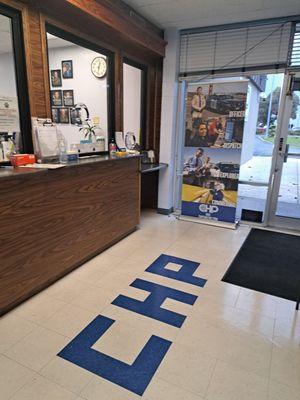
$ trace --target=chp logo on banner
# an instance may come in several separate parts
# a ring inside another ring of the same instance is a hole
[[[182,214],[202,218],[235,223],[241,152],[245,118],[248,81],[232,82],[209,84],[189,84],[187,93],[186,106],[186,122],[184,156],[182,198]]]

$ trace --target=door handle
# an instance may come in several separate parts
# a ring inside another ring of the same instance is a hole
[[[289,152],[289,146],[291,145],[287,144],[286,145],[284,155],[283,154],[284,160],[283,159],[284,163],[286,163],[288,158]]]

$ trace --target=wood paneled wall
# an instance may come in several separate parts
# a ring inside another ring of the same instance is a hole
[[[164,56],[164,40],[145,26],[142,28],[136,24],[136,21],[131,18],[126,14],[119,12],[115,5],[110,2],[103,0],[67,0],[67,3],[78,8],[86,14],[88,14],[94,17],[99,21],[122,34],[125,38],[146,48],[161,56]]]
[[[115,59],[115,94],[115,130],[123,130],[123,71],[122,66],[123,56],[147,66],[148,76],[147,123],[146,141],[147,147],[155,150],[157,157],[159,153],[159,140],[161,101],[162,73],[162,61],[166,43],[163,39],[162,31],[143,20],[126,5],[120,1],[94,0],[0,0],[0,2],[20,10],[22,14],[30,105],[31,116],[46,117],[51,117],[49,94],[50,85],[49,81],[45,27],[46,22],[95,44],[112,51]]]

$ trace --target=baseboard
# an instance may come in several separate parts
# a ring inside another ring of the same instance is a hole
[[[157,213],[165,215],[170,215],[174,210],[172,206],[170,209],[159,208],[157,209]]]
[[[194,217],[192,216],[181,215],[177,217],[179,218],[177,219],[181,220],[196,223],[200,224],[214,226],[229,229],[235,230],[237,227],[237,223],[232,223],[221,221],[217,221],[201,218]]]

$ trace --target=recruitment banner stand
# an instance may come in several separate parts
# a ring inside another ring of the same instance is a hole
[[[185,128],[183,177],[182,188],[181,219],[194,220],[220,226],[235,228],[236,224],[236,209],[238,194],[238,185],[245,116],[248,81],[228,81],[201,84],[189,83],[187,87],[186,100],[186,121]]]

